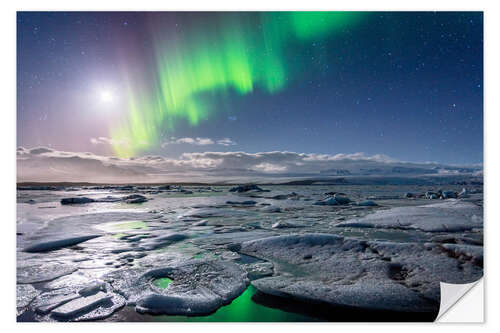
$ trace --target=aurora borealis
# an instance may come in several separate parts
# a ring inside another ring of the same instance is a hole
[[[62,151],[84,152],[127,159],[155,155],[175,158],[185,153],[216,152],[289,152],[323,154],[352,154],[362,152],[368,155],[384,154],[402,161],[453,163],[482,163],[483,106],[482,13],[478,12],[19,12],[17,16],[18,39],[17,62],[17,142],[22,147],[47,147]]]
[[[253,13],[247,14],[235,13],[217,14],[215,19],[208,25],[196,22],[183,34],[170,36],[166,41],[159,37],[155,38],[154,51],[156,71],[148,81],[152,82],[144,92],[135,87],[133,80],[129,81],[128,98],[128,117],[116,128],[112,128],[111,137],[116,142],[129,142],[126,146],[114,143],[113,148],[118,157],[129,157],[158,144],[161,131],[174,131],[177,121],[186,120],[192,126],[198,125],[201,119],[209,117],[211,113],[216,112],[217,106],[212,100],[210,94],[225,94],[229,89],[242,96],[251,93],[258,88],[271,95],[285,88],[288,81],[300,76],[301,68],[293,68],[289,60],[303,44],[313,39],[319,39],[340,29],[356,22],[363,14],[346,12],[292,12],[288,13]],[[258,30],[253,29],[258,23]]]

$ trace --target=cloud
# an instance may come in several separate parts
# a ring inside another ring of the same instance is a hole
[[[225,146],[229,146],[236,145],[236,143],[229,138],[225,138],[223,139],[217,140],[217,144]]]
[[[27,154],[29,154],[29,150],[21,146],[16,149],[16,155],[21,156]]]
[[[242,152],[214,152],[192,153],[185,153],[180,157],[184,160],[190,162],[191,166],[195,167],[203,160],[203,165],[207,165],[209,161],[217,161],[217,168],[221,170],[242,170],[257,171],[265,173],[278,173],[282,172],[295,173],[303,173],[318,174],[322,172],[326,172],[330,169],[339,169],[358,174],[366,170],[376,168],[383,169],[391,167],[390,162],[395,162],[395,160],[383,155],[378,155],[368,156],[362,153],[329,155],[310,154],[281,151],[275,151],[271,152],[252,153]]]
[[[117,140],[105,137],[100,137],[96,138],[90,138],[90,142],[95,145],[115,145],[126,146],[130,143],[126,140]]]
[[[236,143],[229,138],[225,138],[217,140],[215,140],[208,138],[203,138],[199,137],[193,138],[188,137],[180,138],[174,138],[174,137],[169,140],[163,143],[162,146],[164,148],[169,145],[176,144],[188,144],[200,146],[211,145],[216,145],[214,144],[226,146],[236,145]]]
[[[200,138],[198,137],[194,139],[192,138],[181,138],[177,140],[176,139],[176,143],[184,143],[196,145],[210,145],[214,144],[214,141],[212,139],[206,138]]]
[[[313,154],[279,151],[252,153],[242,152],[217,152],[185,153],[176,158],[169,158],[161,156],[142,156],[129,159],[98,155],[88,152],[72,152],[58,151],[44,147],[39,147],[30,149],[19,147],[17,151],[17,159],[18,181],[36,181],[53,182],[70,181],[110,183],[149,182],[183,182],[252,181],[257,179],[316,178],[338,176],[346,177],[353,176],[399,176],[461,174],[478,172],[482,170],[482,166],[447,166],[436,163],[412,163],[399,161],[384,155],[367,155],[362,153],[329,155],[325,154]]]
[[[260,171],[267,173],[277,173],[284,172],[288,169],[286,168],[288,167],[279,165],[268,163],[261,163],[259,164],[254,166],[253,169],[253,170]]]

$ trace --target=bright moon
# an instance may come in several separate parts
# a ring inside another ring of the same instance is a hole
[[[109,91],[101,91],[100,96],[101,101],[105,103],[109,103],[113,101],[114,97],[112,93]]]

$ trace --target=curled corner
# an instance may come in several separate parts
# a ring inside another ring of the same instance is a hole
[[[440,290],[441,294],[440,301],[440,308],[437,316],[435,322],[483,322],[483,308],[482,304],[483,300],[483,279],[480,279],[474,282],[466,284],[453,284],[440,282]],[[474,304],[461,304],[471,300],[465,300],[466,296],[476,285],[480,285],[481,289],[478,295],[480,297],[479,301],[481,306],[479,308]],[[450,314],[459,304],[463,307],[467,307],[459,310],[460,314],[463,311],[470,314],[471,309],[472,310],[481,312],[477,315],[482,319],[476,320],[463,317],[450,316]],[[464,298],[464,302],[461,302],[462,298]]]

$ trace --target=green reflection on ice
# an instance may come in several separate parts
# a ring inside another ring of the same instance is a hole
[[[155,321],[174,322],[287,322],[316,321],[315,319],[307,316],[275,309],[258,304],[253,301],[252,297],[257,291],[256,287],[250,286],[230,304],[220,308],[213,314],[206,316],[189,317],[185,316],[169,316],[165,315],[153,317]]]

